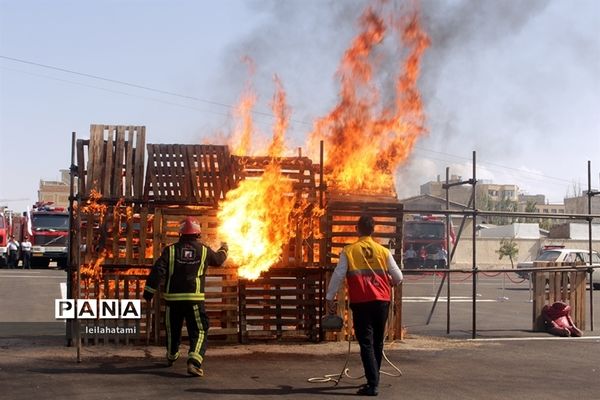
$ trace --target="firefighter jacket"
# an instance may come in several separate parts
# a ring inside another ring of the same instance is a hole
[[[378,300],[385,301],[390,301],[391,297],[391,288],[387,262],[390,255],[389,250],[373,240],[370,236],[363,236],[356,242],[345,247],[343,251],[348,260],[347,281],[349,298],[351,303],[359,303]]]
[[[164,279],[165,283],[164,297],[166,301],[205,301],[204,291],[206,270],[208,266],[221,266],[227,258],[227,247],[222,247],[215,252],[207,246],[198,242],[195,238],[190,240],[181,237],[177,243],[167,246],[155,263],[151,272],[146,281],[144,292],[144,298],[150,300]]]

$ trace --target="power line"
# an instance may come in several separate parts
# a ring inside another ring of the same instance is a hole
[[[230,110],[236,110],[235,106],[223,103],[152,87],[82,72],[72,70],[64,68],[8,56],[0,55],[0,58],[11,61],[80,76],[126,86],[134,88],[204,103],[229,109]],[[124,95],[134,97],[141,98],[198,111],[214,113],[218,115],[229,116],[229,114],[221,113],[215,111],[199,109],[199,108],[155,98],[150,98],[121,91],[96,86],[28,72],[20,71],[16,71],[28,74],[54,80]],[[487,165],[507,170],[512,170],[522,175],[529,175],[562,182],[572,185],[572,181],[561,178],[554,177],[531,171],[524,171],[517,168],[484,161],[479,161],[482,165]],[[470,158],[415,146],[415,149],[451,157],[462,160],[470,161]],[[271,113],[256,111],[252,111],[253,114],[272,118],[276,117]],[[308,126],[314,125],[306,121],[290,119],[290,122]],[[436,159],[440,161],[450,161],[452,160]]]
[[[227,113],[203,109],[179,103],[172,102],[156,98],[138,95],[127,92],[117,90],[68,80],[31,72],[18,70],[4,67],[0,67],[2,69],[6,70],[30,75],[56,81],[70,84],[104,91],[117,94],[159,102],[165,104],[181,107],[197,111],[206,112],[224,116],[230,116]]]
[[[68,69],[40,63],[17,58],[0,55],[1,58],[15,62],[26,64],[76,75],[117,84],[162,94],[186,99],[205,103],[229,109],[235,110],[234,106],[227,104],[192,96],[138,84],[124,81],[76,71]],[[253,114],[267,116],[272,118],[276,117],[272,113],[257,111],[252,111]],[[290,120],[290,122],[311,125],[304,121]]]
[[[478,159],[478,163],[491,166],[514,171],[520,174],[527,175],[534,175],[543,178],[559,181],[565,183],[571,184],[573,182],[571,180],[555,177],[550,176],[540,173],[532,171],[525,171],[521,169],[507,166],[487,161],[479,160]],[[472,161],[472,158],[450,154],[450,153],[443,152],[427,149],[415,145],[415,149],[419,150],[433,153],[453,157],[462,160],[468,161]],[[441,160],[444,161],[452,161],[450,160]]]

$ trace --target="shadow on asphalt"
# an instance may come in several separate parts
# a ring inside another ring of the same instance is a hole
[[[201,388],[187,389],[186,392],[196,393],[222,395],[243,395],[247,396],[274,395],[284,395],[305,394],[320,395],[351,396],[356,397],[355,390],[359,388],[362,385],[319,387],[304,387],[294,388],[293,386],[285,385],[279,385],[278,388],[251,388],[246,389],[242,388],[236,389],[219,389]],[[343,393],[342,390],[353,390],[349,393]]]
[[[117,367],[115,363],[101,363],[97,367],[89,368],[80,368],[76,367],[64,368],[57,367],[49,368],[39,368],[29,369],[27,372],[51,375],[72,374],[87,374],[110,375],[151,375],[169,378],[183,378],[187,379],[192,378],[198,379],[195,377],[174,372],[163,363],[153,363],[153,365],[143,366]]]

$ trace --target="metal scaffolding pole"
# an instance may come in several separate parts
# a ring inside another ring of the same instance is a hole
[[[592,215],[592,197],[596,195],[600,194],[600,191],[593,191],[591,187],[591,162],[589,159],[587,164],[588,170],[588,189],[587,193],[588,201],[588,213],[589,215],[587,219],[588,223],[588,237],[589,259],[589,263],[590,267],[593,263],[592,256],[592,237],[593,239],[592,224],[593,220]],[[590,303],[590,330],[594,331],[593,304],[593,295],[594,287],[592,277],[593,270],[591,268],[589,272],[590,291],[589,295]]]
[[[473,272],[472,283],[472,338],[475,339],[477,327],[476,322],[476,318],[477,304],[476,300],[477,292],[477,275],[476,232],[477,207],[476,194],[476,152],[473,150],[473,157],[472,166],[473,170],[472,175],[472,203],[473,207],[472,228],[472,261],[473,265],[472,268]]]

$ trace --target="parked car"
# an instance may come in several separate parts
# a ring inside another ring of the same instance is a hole
[[[529,261],[519,262],[517,265],[517,273],[521,278],[528,279],[530,274],[528,272],[518,271],[520,269],[529,268],[533,268],[533,264],[538,261],[553,262],[563,262],[568,263],[575,262],[579,264],[589,264],[589,251],[580,249],[555,248],[551,248],[542,251],[534,261]],[[592,276],[592,280],[591,284],[594,289],[600,289],[600,272],[597,272],[595,268]],[[592,254],[592,263],[596,265],[600,265],[600,253],[593,251]]]

